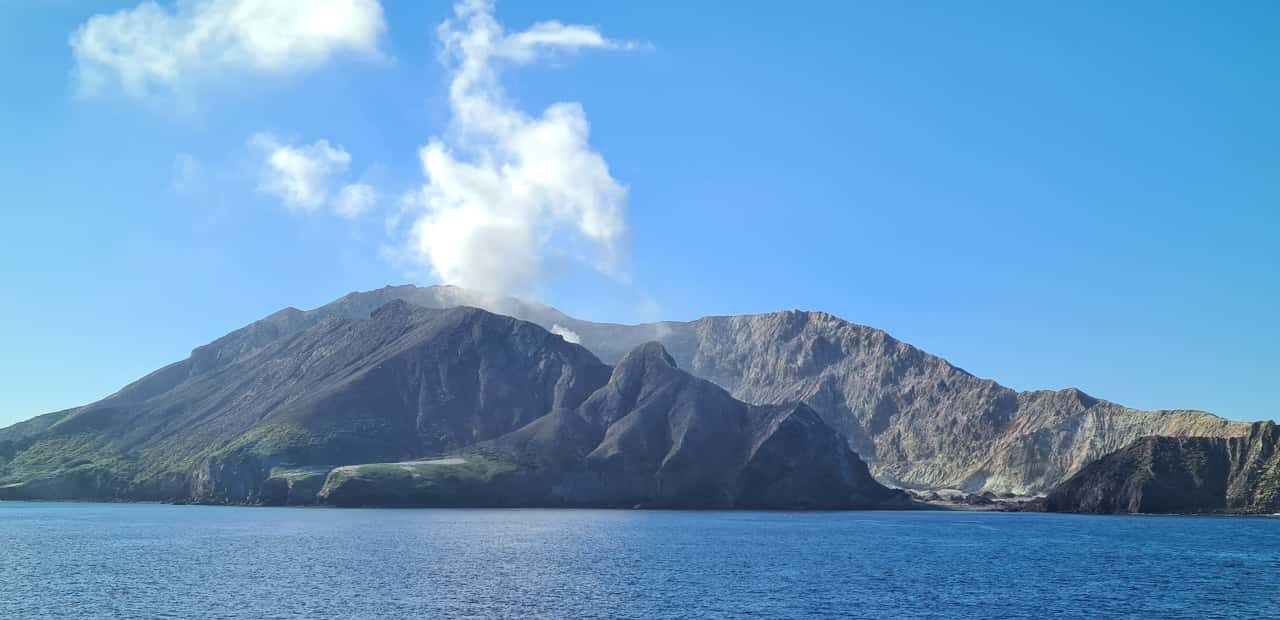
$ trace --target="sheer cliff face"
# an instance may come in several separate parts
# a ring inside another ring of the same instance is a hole
[[[1251,425],[1245,436],[1229,438],[1203,437],[1145,437],[1088,465],[1081,471],[1053,489],[1042,502],[1042,507],[1050,511],[1103,513],[1274,513],[1280,511],[1280,429],[1274,423],[1262,422]]]
[[[705,318],[689,324],[668,326],[671,340],[686,346],[672,346],[674,356],[694,373],[726,386],[736,397],[755,403],[804,401],[821,414],[871,466],[880,481],[912,487],[950,487],[976,491],[1037,492],[1056,484],[1091,461],[1148,434],[1228,436],[1241,433],[1246,428],[1200,412],[1142,412],[1092,398],[1077,390],[1018,392],[970,374],[872,328],[855,325],[821,312],[783,312],[763,315]]]

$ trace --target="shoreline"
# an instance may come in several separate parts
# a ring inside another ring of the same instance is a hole
[[[946,502],[920,503],[913,507],[826,509],[782,508],[685,508],[598,506],[416,506],[339,506],[322,504],[284,505],[111,500],[97,499],[0,499],[0,507],[9,504],[64,505],[72,504],[232,508],[253,508],[346,511],[353,510],[402,511],[425,510],[463,511],[474,510],[502,510],[506,511],[531,510],[720,513],[784,513],[805,514],[828,513],[978,513],[982,514],[1067,515],[1098,517],[1176,517],[1280,519],[1280,513],[1117,513],[1053,512],[1038,510],[1020,510],[1007,505],[979,506]]]

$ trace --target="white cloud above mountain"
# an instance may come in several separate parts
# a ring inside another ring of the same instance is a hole
[[[340,188],[333,205],[335,213],[341,216],[349,218],[356,218],[371,210],[376,204],[378,200],[378,193],[373,186],[363,183],[353,183]]]
[[[607,38],[595,27],[547,20],[511,33],[497,20],[492,0],[458,0],[451,18],[439,25],[440,59],[448,76],[448,125],[417,152],[424,182],[410,194],[394,234],[402,256],[410,257],[417,269],[441,281],[491,293],[535,295],[551,275],[563,273],[567,264],[581,265],[624,283],[627,279],[628,189],[613,176],[606,160],[590,143],[590,123],[580,102],[556,102],[538,112],[526,111],[502,86],[504,71],[585,50],[630,50],[639,46]],[[168,93],[183,99],[191,86],[232,76],[289,74],[315,69],[340,54],[380,58],[387,25],[379,0],[179,0],[171,6],[148,1],[123,11],[92,16],[71,37],[80,89],[85,95],[114,91],[142,99]],[[285,141],[270,133],[258,133],[250,141],[257,190],[295,211],[357,218],[376,208],[384,195],[366,178],[352,176],[352,154],[327,140]],[[188,188],[195,161],[181,160],[174,169],[175,187]]]
[[[370,210],[377,203],[378,195],[372,186],[362,183],[347,183],[352,156],[342,147],[332,145],[326,140],[318,140],[310,144],[298,145],[285,143],[271,133],[259,133],[251,138],[250,145],[260,157],[260,173],[259,191],[277,197],[287,208],[313,213],[329,207],[338,216],[354,218]]]
[[[570,256],[607,275],[624,277],[627,189],[612,177],[604,157],[589,145],[589,124],[582,105],[574,102],[554,103],[536,117],[523,112],[501,87],[500,74],[508,66],[529,64],[553,54],[588,49],[629,49],[635,45],[606,39],[596,28],[550,21],[538,23],[524,31],[507,33],[495,17],[492,1],[464,0],[455,4],[453,17],[437,29],[442,46],[441,60],[449,71],[450,129],[419,150],[426,183],[416,195],[408,250],[442,281],[480,290],[503,293],[529,293],[541,283],[548,255]]]
[[[381,57],[380,44],[386,25],[380,0],[179,0],[172,9],[150,1],[114,13],[93,15],[72,34],[70,40],[76,63],[76,74],[81,93],[93,95],[115,88],[132,98],[182,90],[198,81],[231,73],[285,74],[314,69],[342,52],[372,58]]]

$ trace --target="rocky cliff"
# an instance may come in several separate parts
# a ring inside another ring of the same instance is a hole
[[[579,321],[548,307],[514,300],[495,300],[452,287],[409,287],[391,287],[347,296],[312,313],[361,312],[372,302],[394,298],[429,306],[472,303],[495,308],[545,326],[569,329],[606,363],[615,363],[634,347],[651,340],[662,343],[679,367],[726,388],[734,398],[753,404],[804,402],[842,435],[882,482],[912,488],[956,488],[968,491],[1029,494],[1047,490],[1094,460],[1147,435],[1232,437],[1248,432],[1248,424],[1234,423],[1200,411],[1140,411],[1095,398],[1077,390],[1019,392],[979,377],[872,328],[854,324],[826,313],[793,311],[741,316],[708,317],[689,322],[666,322],[630,326]]]
[[[196,447],[204,450],[242,432],[244,445],[268,444],[291,433],[294,426],[269,424],[297,416],[318,421],[382,406],[387,393],[403,400],[432,385],[420,376],[401,389],[394,374],[360,374],[368,392],[351,391],[320,404],[311,400],[318,388],[299,384],[283,373],[301,371],[302,358],[286,350],[293,341],[311,349],[311,368],[328,369],[330,352],[374,360],[376,353],[356,347],[358,324],[392,301],[435,310],[473,304],[529,321],[578,341],[606,363],[619,363],[628,352],[649,341],[660,342],[678,367],[724,388],[735,399],[755,405],[804,404],[845,439],[881,482],[912,488],[956,488],[972,492],[1035,493],[1050,489],[1092,461],[1146,436],[1237,437],[1250,427],[1198,411],[1139,411],[1101,400],[1075,390],[1018,392],[969,373],[877,330],[822,313],[793,311],[628,326],[582,321],[540,304],[484,296],[453,287],[400,286],[353,293],[312,311],[285,309],[193,351],[191,357],[154,372],[99,403],[36,418],[0,431],[0,474],[7,454],[24,471],[46,474],[63,466],[32,454],[117,456],[154,449],[183,462]],[[465,439],[483,440],[549,411],[524,408],[511,419],[487,419],[480,428],[438,427],[379,426],[396,448],[359,446],[380,459],[416,456],[422,448],[450,449]],[[136,423],[136,429],[112,440],[109,447],[75,441],[73,429]],[[144,471],[145,486],[129,488],[161,497],[182,492],[168,468]],[[227,454],[209,454],[209,467],[251,472],[280,467],[280,460],[223,462]],[[171,449],[167,439],[187,422],[197,423],[192,446]],[[288,454],[284,460],[326,461],[325,448],[316,447],[315,458]],[[608,376],[602,363],[596,370],[578,369],[589,375]],[[317,443],[348,441],[340,433]],[[195,479],[199,493],[206,489],[206,476]],[[420,404],[400,402],[396,406],[416,411]],[[262,372],[245,372],[272,359]],[[435,360],[436,368],[448,368],[447,360]],[[135,467],[125,459],[114,466]],[[373,334],[371,343],[389,335]]]
[[[1059,512],[1113,513],[1280,513],[1280,428],[1270,421],[1252,424],[1245,436],[1230,438],[1194,437],[1145,437],[1090,464],[1051,491],[1038,506],[1045,510]]]
[[[576,409],[560,408],[509,434],[434,460],[346,467],[331,474],[320,494],[324,502],[340,505],[468,505],[631,506],[677,508],[862,508],[910,506],[907,496],[876,483],[861,460],[818,415],[805,405],[753,406],[734,399],[724,389],[680,370],[659,343],[640,345],[617,365],[609,381]]]

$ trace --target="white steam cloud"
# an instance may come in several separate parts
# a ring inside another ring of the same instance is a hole
[[[235,70],[274,74],[297,72],[319,66],[341,51],[369,57],[380,57],[379,42],[386,27],[379,0],[178,0],[172,11],[150,1],[110,14],[94,15],[71,36],[70,43],[74,53],[80,89],[88,95],[116,85],[127,96],[142,97],[156,92],[177,90],[195,80]]]
[[[333,186],[347,175],[351,160],[350,154],[340,146],[334,147],[326,140],[319,140],[309,145],[297,146],[285,144],[270,133],[258,133],[249,142],[262,156],[260,191],[278,197],[286,207],[313,213],[329,205],[337,215],[351,218],[361,215],[374,206],[377,200],[377,193],[371,186],[361,183],[346,184],[337,191],[336,196],[331,200]]]
[[[609,41],[594,28],[543,21],[522,32],[507,33],[494,17],[493,3],[488,0],[462,0],[454,6],[454,18],[438,26],[442,61],[451,73],[449,95],[451,122],[447,136],[433,138],[419,153],[427,183],[416,197],[409,249],[441,280],[473,289],[498,293],[530,293],[539,286],[547,257],[555,252],[582,261],[601,272],[619,278],[622,273],[627,191],[610,174],[606,161],[588,144],[589,124],[579,103],[554,103],[539,116],[530,116],[514,106],[499,83],[500,71],[504,66],[530,64],[553,53],[590,48],[630,48],[631,44]]]
[[[577,333],[570,329],[554,323],[550,331],[550,332],[560,336],[566,341],[570,343],[579,344],[581,343],[581,337]]]

